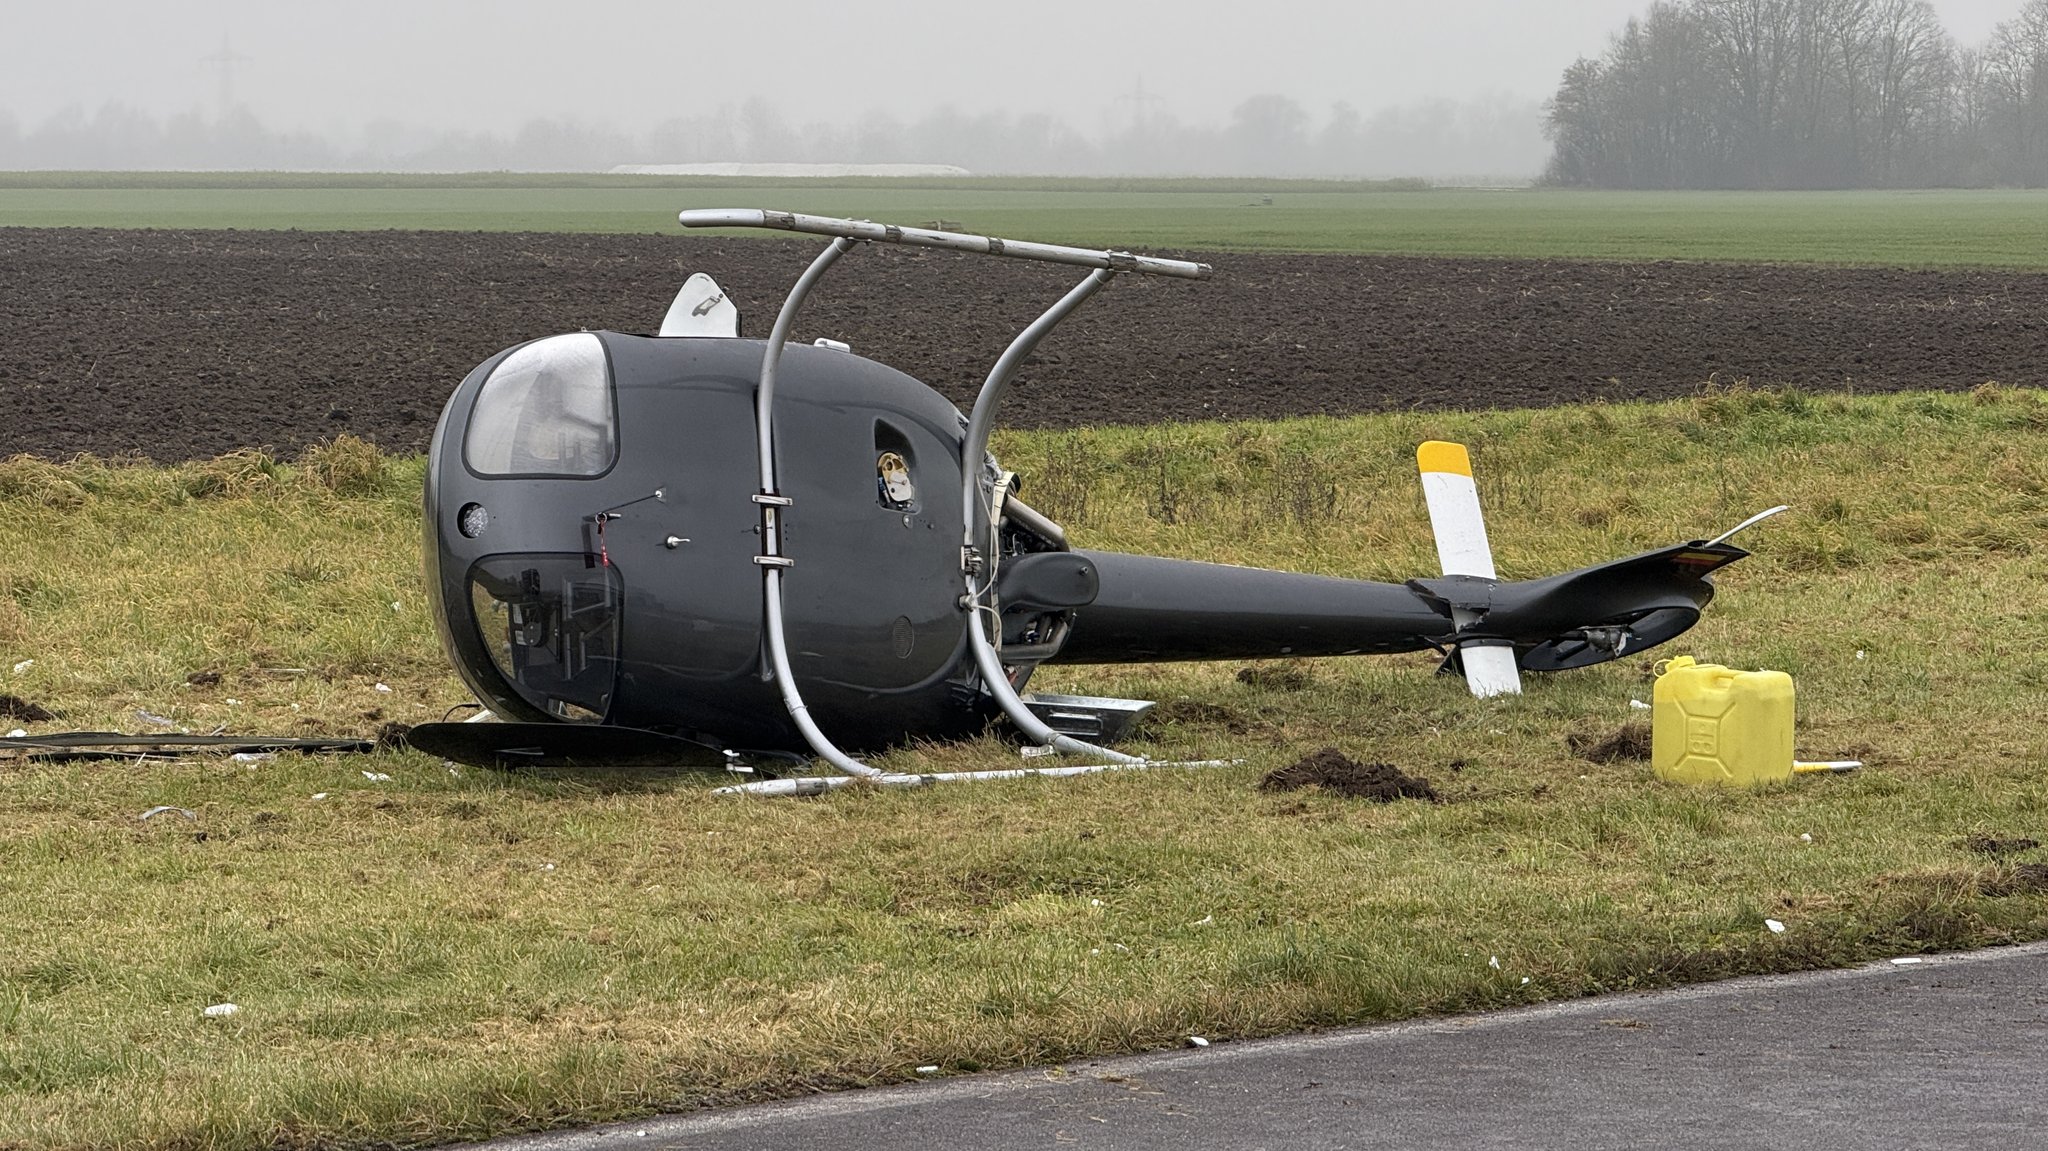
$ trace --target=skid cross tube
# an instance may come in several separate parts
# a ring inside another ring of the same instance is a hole
[[[757,443],[760,489],[753,501],[759,506],[762,532],[762,553],[754,558],[763,573],[764,622],[771,664],[786,710],[814,752],[847,775],[878,779],[886,773],[844,753],[826,737],[810,716],[797,685],[789,659],[785,635],[782,572],[795,562],[780,553],[780,510],[792,502],[779,493],[774,451],[773,406],[777,368],[796,314],[815,283],[855,242],[841,237],[826,248],[802,274],[782,306],[766,343],[756,398]]]
[[[987,621],[1000,639],[1001,619],[990,600],[1000,559],[994,491],[983,500],[984,459],[997,408],[1017,369],[1050,330],[1108,283],[1116,272],[1098,267],[1043,313],[1011,342],[990,372],[974,404],[962,448],[962,501],[964,545],[970,552],[977,546],[977,521],[987,518],[986,580],[977,586],[975,572],[964,572],[967,604],[970,612],[969,640],[986,688],[1010,720],[1034,742],[1066,752],[1100,756],[1122,764],[1138,764],[1144,760],[1061,735],[1035,716],[1013,688],[995,647],[984,628],[983,613],[995,618]]]

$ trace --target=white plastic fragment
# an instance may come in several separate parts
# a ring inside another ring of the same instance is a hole
[[[311,796],[311,800],[319,801],[328,798],[329,793],[321,792]]]
[[[1809,833],[1803,833],[1800,837],[1802,842],[1810,843],[1813,842],[1813,836]]]
[[[241,701],[239,699],[232,697],[227,697],[224,702],[227,706],[239,706]]]
[[[1855,653],[1855,659],[1861,661],[1867,658],[1865,650],[1857,650]]]
[[[1640,700],[1632,698],[1629,702],[1629,706],[1633,709],[1642,710],[1651,710],[1651,705]]]
[[[8,732],[6,738],[14,739],[26,737],[27,733],[26,729],[21,728],[17,728]]]
[[[1027,744],[1019,748],[1020,757],[1033,758],[1056,754],[1057,748],[1032,744]]]
[[[276,752],[239,752],[232,755],[232,760],[236,762],[253,763],[268,761],[276,758]]]
[[[1193,1047],[1206,1047],[1210,1045],[1210,1041],[1203,1037],[1196,1035],[1192,1035],[1188,1037],[1188,1044]]]
[[[402,603],[399,601],[392,601],[390,605],[392,611],[398,613],[403,611]]]
[[[1774,934],[1781,934],[1786,931],[1786,927],[1781,921],[1767,918],[1764,922],[1765,926]]]
[[[1527,985],[1532,981],[1530,977],[1522,977],[1520,981],[1521,985]]]
[[[1921,957],[1900,957],[1889,960],[1894,965],[1916,965],[1925,962]]]
[[[365,770],[360,773],[367,781],[374,782],[389,782],[392,777],[386,773]]]
[[[1090,903],[1090,907],[1103,907],[1103,901],[1098,898],[1091,898]]]
[[[916,1068],[917,1074],[936,1074],[940,1069],[938,1065],[921,1065]]]
[[[231,1002],[209,1005],[203,1012],[203,1016],[211,1018],[224,1018],[233,1016],[241,1010],[239,1006]]]
[[[175,813],[192,822],[197,822],[197,814],[188,809],[167,805],[159,805],[145,811],[138,817],[141,821],[146,821],[156,816],[168,813]]]
[[[26,671],[34,665],[36,661],[32,658],[19,661],[13,665],[12,672],[15,675],[20,675]]]
[[[374,686],[373,690],[380,693],[389,693],[393,690],[390,686],[382,682],[377,682]]]
[[[1500,970],[1501,966],[1497,956],[1490,956],[1488,966],[1493,969]]]
[[[139,718],[148,723],[159,726],[175,726],[175,720],[168,717],[152,713],[145,709],[137,708],[134,712]]]
[[[1196,926],[1210,925],[1214,923],[1214,918],[1212,913],[1199,920],[1193,922],[1189,925]]]

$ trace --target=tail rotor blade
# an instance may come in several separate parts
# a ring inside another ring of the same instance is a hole
[[[1467,448],[1461,444],[1431,440],[1420,445],[1417,452],[1418,467],[1443,574],[1498,579],[1483,519]],[[1470,689],[1477,698],[1520,693],[1521,687],[1512,644],[1473,641],[1459,644],[1459,657]],[[1453,622],[1461,630],[1476,620],[1474,613],[1454,607]]]

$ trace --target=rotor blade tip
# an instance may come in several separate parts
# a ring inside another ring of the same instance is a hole
[[[1417,448],[1417,459],[1419,470],[1424,473],[1442,473],[1463,475],[1469,477],[1473,474],[1467,448],[1462,444],[1443,441],[1427,441]]]

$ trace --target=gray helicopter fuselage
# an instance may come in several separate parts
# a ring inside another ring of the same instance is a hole
[[[426,493],[426,567],[446,647],[463,678],[490,710],[507,719],[584,721],[670,732],[714,746],[782,748],[803,746],[765,669],[754,405],[764,345],[756,339],[653,337],[601,332],[543,339],[500,354],[473,371],[449,400],[432,442]],[[978,731],[994,712],[971,682],[961,589],[961,413],[931,388],[896,370],[835,348],[791,345],[782,354],[775,426],[785,554],[795,562],[784,573],[788,651],[814,718],[854,746],[881,746],[915,735],[949,738]],[[892,488],[877,475],[881,457],[903,462]]]

